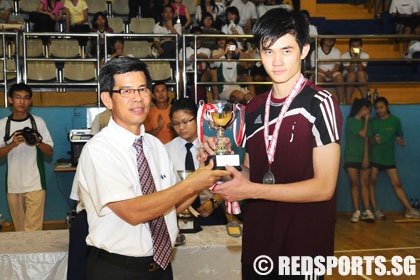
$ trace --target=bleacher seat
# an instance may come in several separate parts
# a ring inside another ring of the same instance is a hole
[[[130,24],[129,26],[130,32],[137,33],[149,34],[153,33],[153,29],[155,25],[155,20],[152,18],[133,18],[130,20]]]
[[[51,55],[55,57],[62,58],[73,58],[79,56],[80,52],[80,48],[79,43],[77,39],[52,39],[50,45]]]
[[[26,53],[27,57],[39,57],[43,56],[44,49],[43,44],[41,39],[27,39],[26,42]],[[20,39],[20,56],[23,56],[23,41],[24,40]]]
[[[120,17],[111,17],[107,19],[110,27],[112,28],[114,33],[123,33],[125,29],[125,25],[123,19]]]
[[[105,0],[85,0],[87,4],[88,8],[88,13],[89,15],[93,15],[98,12],[102,12],[106,13],[107,9],[107,6]]]
[[[33,0],[19,0],[19,12],[22,13],[27,14],[31,12],[36,11],[39,4],[39,1]]]
[[[72,61],[70,62],[65,62],[63,70],[63,74],[65,79],[73,81],[90,81],[96,78],[96,65],[94,62]]]
[[[150,47],[147,41],[129,40],[125,40],[124,43],[124,49],[127,54],[131,54],[136,58],[144,58],[150,55]]]
[[[128,16],[129,12],[128,0],[113,0],[112,4],[112,8],[113,12],[115,15],[124,16]]]
[[[16,65],[15,60],[6,59],[6,69],[9,71],[16,71]],[[9,81],[16,79],[16,72],[9,72],[8,74],[7,72],[6,79]],[[4,61],[0,61],[0,80],[3,81],[4,81],[4,73],[3,71]]]
[[[29,80],[38,81],[51,81],[56,79],[56,72],[57,74],[56,66],[54,61],[27,61],[27,77]]]
[[[173,76],[172,75],[172,70],[169,62],[155,61],[148,61],[147,63],[146,61],[148,71],[150,72],[151,77],[153,81],[164,81],[171,80]]]

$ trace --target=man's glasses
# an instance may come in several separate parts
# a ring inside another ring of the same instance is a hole
[[[112,93],[117,93],[121,95],[122,97],[127,98],[133,98],[136,92],[138,92],[141,97],[149,97],[151,94],[151,92],[149,88],[147,87],[142,87],[137,89],[131,88],[125,88],[117,90],[112,90]]]
[[[181,124],[186,125],[196,119],[195,118],[194,116],[193,118],[192,118],[189,120],[183,120],[180,122],[173,122],[171,123],[172,127],[179,127]]]

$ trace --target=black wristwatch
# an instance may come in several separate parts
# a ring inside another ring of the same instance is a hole
[[[217,200],[212,197],[212,198],[209,199],[209,200],[212,204],[213,209],[214,209],[218,208],[220,204]]]

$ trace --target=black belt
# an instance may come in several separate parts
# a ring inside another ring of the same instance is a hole
[[[158,270],[161,270],[161,267],[153,260],[153,256],[141,257],[136,257],[126,256],[108,252],[104,250],[96,248],[97,247],[92,247],[91,254],[95,254],[100,259],[113,265],[126,268],[146,271],[151,272]]]

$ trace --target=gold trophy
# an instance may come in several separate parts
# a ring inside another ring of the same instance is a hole
[[[210,157],[214,159],[214,169],[225,169],[225,165],[235,166],[240,171],[240,158],[238,154],[232,154],[227,148],[223,139],[225,136],[225,130],[229,128],[233,125],[235,126],[234,131],[234,136],[236,144],[239,146],[242,141],[244,130],[244,114],[243,114],[245,106],[238,104],[233,104],[225,100],[214,100],[211,104],[205,104],[201,100],[198,119],[198,128],[200,140],[203,140],[203,121],[205,120],[211,128],[216,130],[217,144],[216,143],[215,155]],[[239,136],[237,133],[236,125],[239,121]],[[240,118],[237,118],[237,112],[239,112]]]

